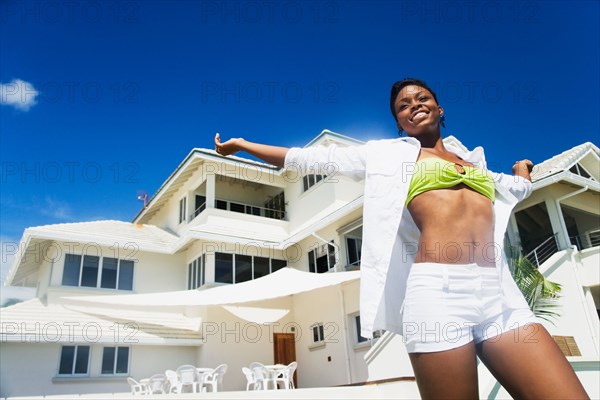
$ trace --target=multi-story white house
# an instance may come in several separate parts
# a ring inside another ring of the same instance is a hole
[[[245,390],[246,380],[240,369],[255,360],[266,364],[298,362],[297,387],[327,387],[381,380],[396,382],[407,398],[417,396],[414,377],[401,337],[382,331],[370,342],[360,336],[358,292],[361,253],[363,184],[334,174],[299,176],[298,171],[281,169],[239,157],[222,157],[211,150],[194,148],[131,222],[101,221],[26,228],[7,283],[37,288],[36,298],[0,310],[1,396],[128,392],[126,377],[143,378],[185,364],[214,367],[225,362],[230,368],[224,379],[224,390]],[[513,212],[507,239],[530,257],[547,277],[563,285],[561,316],[554,325],[543,322],[558,341],[592,396],[598,397],[600,280],[600,153],[597,146],[587,142],[538,165],[534,171],[534,193]],[[354,145],[361,142],[326,130],[307,145]],[[504,391],[481,365],[481,397],[504,397]],[[450,136],[446,141],[461,147],[461,142]]]

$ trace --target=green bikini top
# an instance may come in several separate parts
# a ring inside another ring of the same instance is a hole
[[[410,184],[405,206],[409,204],[411,200],[420,194],[430,190],[450,188],[462,183],[466,185],[487,197],[493,202],[495,198],[495,187],[493,178],[480,169],[475,167],[465,166],[434,157],[427,157],[415,163],[416,170],[412,177]]]

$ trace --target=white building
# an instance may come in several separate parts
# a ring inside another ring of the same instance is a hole
[[[211,150],[193,149],[132,222],[104,221],[50,225],[26,229],[7,283],[37,288],[37,298],[0,310],[1,396],[128,392],[126,377],[143,378],[185,364],[214,367],[225,362],[230,366],[224,381],[224,390],[244,390],[247,384],[241,368],[256,360],[265,364],[298,362],[297,388],[325,387],[380,380],[396,381],[407,398],[418,395],[402,338],[389,333],[370,343],[359,336],[358,295],[363,184],[340,176],[304,175],[238,157],[222,157]],[[600,280],[600,152],[594,144],[585,143],[542,163],[533,170],[534,193],[514,211],[508,236],[512,244],[521,247],[549,278],[563,285],[561,316],[554,325],[543,322],[563,348],[591,396],[598,397]],[[481,365],[480,389],[481,397],[504,397],[505,393]],[[360,142],[326,130],[307,145],[335,143],[351,146]],[[454,137],[445,140],[462,147]]]

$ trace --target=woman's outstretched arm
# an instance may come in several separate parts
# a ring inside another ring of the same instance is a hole
[[[533,167],[533,163],[529,160],[516,161],[512,168],[513,174],[513,175],[522,177],[523,178],[531,182],[530,172],[532,171]]]
[[[233,138],[221,143],[220,138],[220,134],[216,133],[214,141],[215,141],[215,150],[221,155],[225,156],[234,154],[240,151],[244,151],[271,164],[282,167],[284,166],[285,158],[289,148],[254,143],[247,141],[242,138]]]

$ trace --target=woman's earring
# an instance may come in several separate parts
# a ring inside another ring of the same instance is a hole
[[[402,137],[403,135],[403,131],[402,129],[398,129],[398,133],[399,137]]]
[[[441,115],[440,118],[439,122],[442,127],[445,128],[445,115]]]

